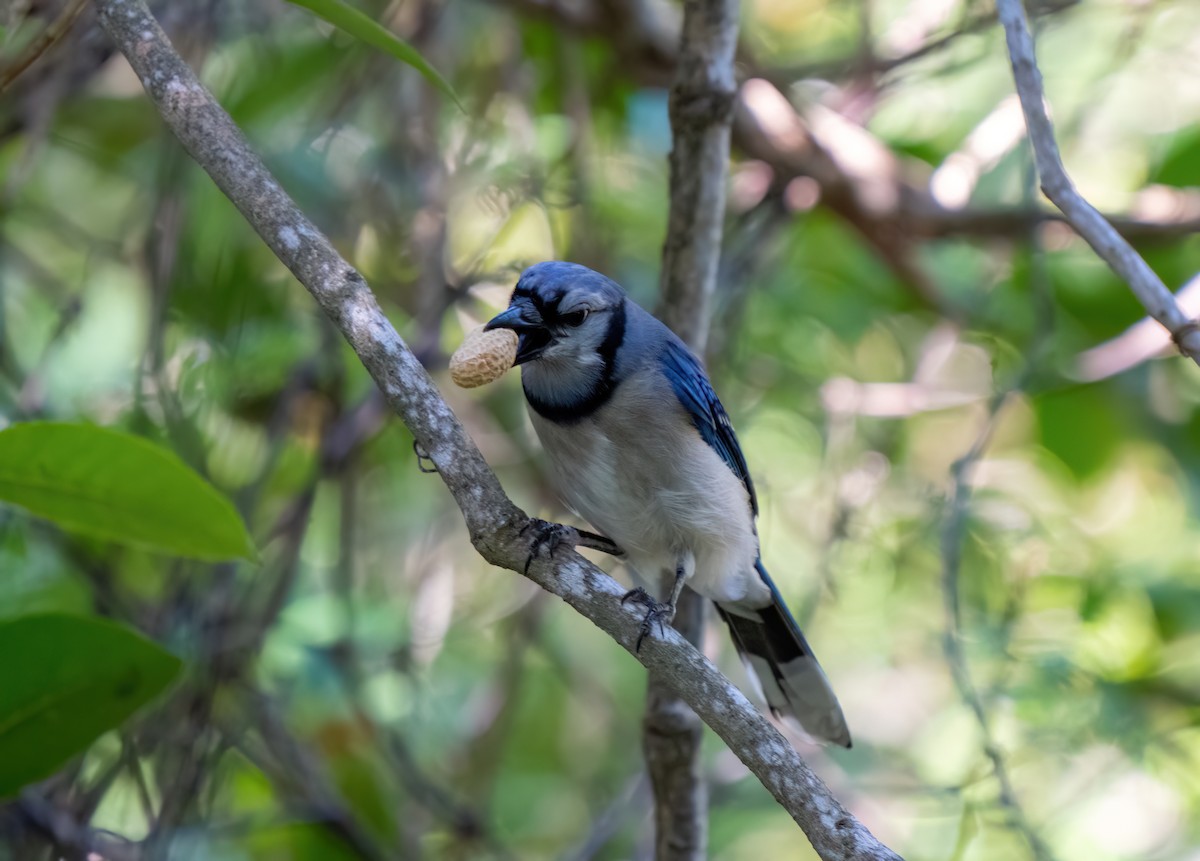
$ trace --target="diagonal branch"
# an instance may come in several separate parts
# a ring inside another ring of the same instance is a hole
[[[473,544],[488,563],[521,572],[532,548],[530,539],[520,533],[529,518],[512,503],[428,375],[384,315],[366,283],[304,215],[267,170],[234,123],[175,51],[142,0],[96,0],[101,25],[130,63],[162,117],[187,151],[230,199],[276,255],[292,271],[351,345],[383,394],[434,464],[463,514]],[[882,844],[842,806],[784,738],[715,667],[671,628],[663,636],[646,640],[636,658],[660,677],[716,732],[802,828],[823,859],[898,859],[896,854]],[[614,580],[574,553],[555,559],[535,559],[527,576],[541,587],[557,595],[633,654],[641,614],[620,604],[623,590]]]
[[[1063,213],[1066,219],[1118,276],[1125,281],[1151,316],[1166,328],[1183,353],[1200,364],[1200,327],[1181,310],[1171,292],[1146,262],[1099,212],[1081,196],[1066,173],[1046,108],[1042,76],[1037,65],[1033,41],[1021,0],[996,0],[997,13],[1004,28],[1016,87],[1025,119],[1042,189],[1046,195]]]
[[[4,68],[0,70],[0,92],[4,91],[28,68],[53,47],[66,34],[87,5],[87,0],[72,0],[62,9],[57,16],[21,54]]]

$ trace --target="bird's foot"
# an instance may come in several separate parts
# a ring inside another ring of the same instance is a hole
[[[617,556],[623,555],[623,551],[612,541],[598,534],[568,526],[535,518],[531,518],[521,530],[520,535],[530,534],[530,551],[525,564],[524,573],[528,575],[529,568],[534,558],[545,556],[552,556],[559,547],[564,545],[571,549],[582,547],[598,550]]]
[[[664,625],[672,622],[676,609],[673,603],[658,602],[640,586],[627,592],[622,599],[622,605],[632,602],[646,607],[646,613],[642,621],[638,638],[635,645],[635,652],[639,652],[643,641],[656,624],[662,637],[665,632]]]
[[[416,457],[419,471],[428,474],[437,473],[437,469],[432,459],[418,441],[413,440],[413,450]]]

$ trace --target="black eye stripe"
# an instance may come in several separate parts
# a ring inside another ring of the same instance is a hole
[[[566,312],[560,311],[560,307],[569,292],[566,288],[537,285],[532,286],[520,280],[511,294],[510,302],[520,299],[528,301],[546,323],[558,322],[573,326],[582,324],[583,319],[573,319],[582,313],[584,318],[595,310],[591,308],[580,308]],[[606,307],[599,310],[608,310]]]

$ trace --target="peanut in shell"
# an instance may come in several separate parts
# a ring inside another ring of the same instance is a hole
[[[464,388],[474,388],[497,380],[513,366],[518,346],[518,335],[510,329],[498,329],[487,331],[480,327],[469,333],[450,359],[449,368],[451,379],[457,385]]]

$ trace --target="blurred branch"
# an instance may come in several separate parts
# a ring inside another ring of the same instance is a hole
[[[57,16],[20,55],[0,71],[0,92],[4,92],[25,70],[35,62],[67,33],[87,4],[87,0],[71,0],[62,9]]]
[[[1125,281],[1148,312],[1166,328],[1183,353],[1200,365],[1200,326],[1183,312],[1166,286],[1145,261],[1097,210],[1082,197],[1073,185],[1064,168],[1046,107],[1041,74],[1037,66],[1033,41],[1021,0],[996,0],[998,13],[1004,28],[1016,87],[1024,114],[1042,188],[1047,197],[1062,211],[1067,220],[1119,277]]]
[[[346,618],[346,634],[330,650],[329,655],[356,723],[370,728],[371,733],[382,740],[381,748],[387,767],[396,774],[415,804],[444,822],[453,837],[466,843],[486,845],[495,858],[512,859],[513,855],[495,834],[484,813],[459,800],[451,789],[440,784],[423,769],[409,742],[397,726],[377,722],[364,705],[364,680],[354,634],[355,618],[353,592],[355,584],[354,567],[355,537],[359,523],[357,479],[353,456],[359,443],[347,447],[345,442],[330,444],[330,440],[351,433],[361,439],[360,433],[351,429],[360,422],[354,417],[368,408],[375,417],[378,399],[370,397],[338,419],[330,436],[322,445],[324,473],[338,480],[340,497],[338,557],[334,583]],[[407,814],[396,824],[404,858],[420,858],[421,836],[412,815]],[[372,436],[377,428],[373,417],[371,428]]]
[[[630,780],[621,792],[614,797],[607,808],[592,816],[592,827],[586,836],[572,849],[561,856],[568,861],[588,861],[600,855],[605,846],[617,835],[626,821],[636,816],[645,815],[649,792],[649,788],[645,774],[639,773]]]
[[[1075,357],[1074,377],[1085,382],[1093,382],[1114,376],[1157,356],[1167,355],[1171,345],[1171,335],[1152,318],[1146,317],[1131,326],[1119,335],[1081,353]],[[1183,311],[1190,316],[1200,315],[1200,274],[1191,278],[1175,295],[1176,300]]]
[[[992,437],[1004,408],[1017,387],[1001,393],[994,398],[984,427],[969,451],[952,465],[953,487],[949,510],[942,530],[942,586],[946,624],[943,646],[956,688],[980,727],[983,751],[990,763],[999,788],[999,803],[1008,816],[1013,828],[1026,839],[1037,861],[1051,861],[1054,857],[1041,838],[1029,823],[1013,788],[1004,755],[993,736],[983,699],[972,681],[965,651],[962,644],[961,611],[958,588],[962,552],[972,492],[971,478]]]
[[[41,833],[52,843],[56,857],[73,858],[100,858],[109,861],[134,861],[142,856],[136,847],[116,835],[91,828],[80,822],[61,807],[52,803],[32,790],[27,790],[11,805],[11,810],[27,828]]]
[[[1054,310],[1043,254],[1036,231],[1029,231],[1031,293],[1035,301],[1036,325],[1021,368],[1011,385],[991,398],[983,427],[969,450],[951,466],[952,487],[949,509],[945,517],[941,538],[942,574],[941,582],[944,612],[943,649],[956,689],[978,724],[982,739],[982,748],[997,781],[999,805],[1008,817],[1011,827],[1026,840],[1036,861],[1053,861],[1053,854],[1026,816],[1012,785],[1005,756],[993,734],[984,699],[973,682],[962,636],[962,618],[959,588],[963,546],[966,540],[975,471],[993,437],[1003,412],[1016,393],[1025,390],[1040,365],[1054,332]],[[1006,638],[1015,618],[1015,608],[1020,600],[1018,589],[1005,610]],[[1031,164],[1026,172],[1025,197],[1032,198],[1035,194],[1036,173]],[[960,837],[960,852],[965,849],[965,831]]]
[[[345,261],[272,177],[237,127],[174,50],[142,0],[96,0],[102,26],[133,67],[165,122],[200,166],[204,168],[283,263],[296,275],[350,344],[383,393],[435,465],[463,514],[473,545],[488,562],[515,571],[523,570],[532,552],[532,537],[521,533],[529,518],[508,499],[500,484],[426,372],[381,311],[364,278]],[[787,741],[714,666],[672,629],[635,649],[641,613],[620,603],[624,590],[607,575],[575,553],[559,558],[534,558],[528,576],[541,587],[561,597],[662,678],[714,729],[803,829],[824,859],[893,859],[898,858],[843,808]]]
[[[488,718],[477,724],[473,736],[465,746],[462,759],[470,764],[467,780],[471,788],[469,794],[483,810],[495,803],[512,742],[516,736],[517,712],[521,706],[529,677],[527,658],[532,646],[542,637],[542,620],[548,604],[544,595],[535,592],[529,601],[508,619],[503,658],[492,672],[486,692]],[[563,688],[574,692],[569,680],[563,679]]]
[[[247,725],[253,726],[257,737],[262,746],[262,756],[242,738],[234,743],[242,753],[260,769],[285,796],[302,799],[305,819],[322,824],[348,849],[365,861],[384,861],[391,856],[373,835],[358,819],[331,777],[310,748],[291,733],[272,698],[251,687],[244,689],[241,706]],[[227,732],[231,738],[237,739],[239,734]]]
[[[949,511],[942,529],[942,596],[946,613],[946,634],[942,642],[954,684],[978,724],[983,737],[983,751],[991,764],[992,774],[1000,788],[1000,803],[1013,826],[1025,838],[1038,861],[1050,861],[1054,857],[1028,821],[1008,774],[1008,766],[991,730],[988,712],[971,679],[971,673],[962,644],[962,622],[959,598],[959,572],[962,565],[962,544],[965,540],[967,514],[971,506],[971,477],[986,449],[1014,389],[1003,392],[992,401],[987,421],[971,449],[953,464],[954,485]]]
[[[722,241],[733,107],[737,89],[733,63],[738,33],[738,0],[687,0],[684,11],[676,76],[670,92],[669,111],[673,142],[670,157],[670,205],[661,276],[660,318],[700,356],[704,355],[710,320],[710,305],[716,286]],[[695,714],[654,672],[650,673],[643,725],[643,749],[655,803],[655,855],[657,859],[701,860],[707,856],[708,795],[701,762],[703,727]],[[697,648],[702,644],[707,613],[707,601],[687,587],[681,595],[673,626]]]
[[[956,28],[900,54],[882,57],[872,53],[865,57],[859,52],[852,56],[787,67],[759,69],[755,73],[782,88],[804,78],[830,78],[856,72],[884,74],[942,50],[964,36],[975,34],[993,26],[997,19],[996,12],[990,11],[966,15]],[[1044,0],[1037,5],[1035,15],[1048,17],[1079,5],[1080,0]]]
[[[1035,205],[986,208],[966,207],[960,209],[946,207],[929,198],[913,198],[896,216],[909,218],[909,229],[914,239],[933,239],[960,236],[984,239],[1018,240],[1027,234],[1029,228],[1070,222],[1063,215]],[[1158,218],[1106,213],[1102,217],[1109,222],[1119,235],[1130,241],[1168,240],[1200,232],[1200,219],[1185,212],[1178,214],[1165,214]],[[1180,199],[1190,209],[1200,204],[1200,199],[1194,195],[1180,193]]]

